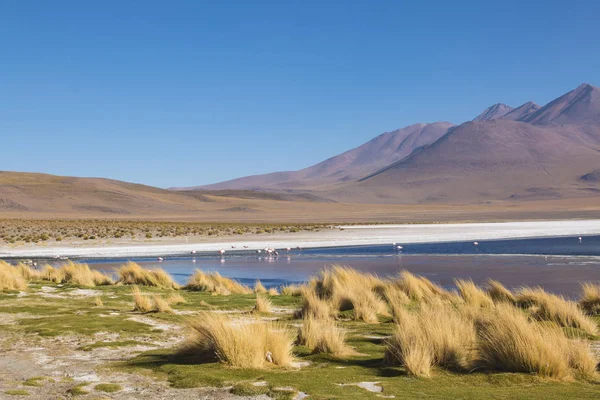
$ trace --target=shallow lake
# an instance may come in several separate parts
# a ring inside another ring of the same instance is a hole
[[[335,264],[349,266],[361,271],[374,273],[383,276],[392,276],[404,269],[426,277],[446,287],[453,287],[453,278],[470,279],[477,283],[484,283],[490,278],[498,280],[509,287],[530,286],[541,286],[550,291],[573,297],[577,295],[582,281],[600,281],[600,236],[590,236],[581,238],[571,237],[485,241],[476,245],[472,242],[464,242],[403,245],[401,252],[392,245],[293,250],[288,253],[284,250],[279,250],[279,257],[269,257],[249,251],[229,250],[224,257],[208,254],[184,255],[177,257],[167,257],[160,262],[155,258],[130,258],[146,268],[160,267],[166,270],[180,283],[184,283],[197,267],[206,271],[216,271],[250,286],[258,278],[268,287],[295,282],[303,282],[324,268]],[[95,268],[109,273],[128,259],[82,259]]]

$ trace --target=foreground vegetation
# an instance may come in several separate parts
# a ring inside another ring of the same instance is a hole
[[[215,273],[197,271],[182,287],[162,270],[145,270],[133,263],[126,264],[113,276],[100,275],[85,265],[68,263],[59,268],[34,270],[24,265],[13,266],[0,262],[0,314],[14,315],[18,322],[0,325],[0,331],[27,336],[61,338],[75,335],[86,343],[75,350],[81,352],[113,347],[127,348],[150,342],[158,344],[163,323],[186,332],[180,340],[164,340],[165,344],[133,353],[129,358],[103,366],[106,370],[167,380],[174,390],[200,386],[232,387],[232,393],[244,395],[266,394],[274,398],[292,398],[301,391],[315,398],[377,398],[382,395],[409,398],[597,398],[600,391],[596,348],[599,334],[600,284],[587,282],[577,303],[537,288],[508,289],[494,281],[481,288],[468,281],[456,281],[456,291],[449,291],[426,279],[404,271],[394,278],[384,279],[338,266],[325,270],[306,284],[269,290],[259,282],[252,289]],[[121,387],[110,381],[83,388],[73,381],[73,390],[97,391]],[[32,391],[36,388],[15,381],[7,391]],[[111,340],[97,341],[97,333],[111,335]],[[39,385],[51,385],[40,378]],[[83,292],[90,297],[75,298]]]
[[[0,221],[0,244],[13,244],[40,243],[83,240],[85,241],[127,239],[142,240],[156,238],[199,237],[212,237],[249,234],[289,233],[304,231],[314,231],[329,227],[329,224],[274,224],[230,223],[169,222],[106,220],[39,220],[5,219]]]

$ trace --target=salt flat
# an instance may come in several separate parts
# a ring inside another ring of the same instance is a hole
[[[600,234],[600,220],[557,220],[555,221],[539,221],[494,223],[391,225],[363,225],[341,226],[316,232],[307,232],[267,235],[254,235],[234,236],[190,243],[128,243],[117,245],[81,247],[69,246],[56,246],[17,248],[0,247],[0,257],[53,257],[57,255],[72,257],[123,257],[168,255],[189,253],[194,250],[198,252],[215,252],[221,249],[231,250],[234,245],[236,250],[256,250],[268,247],[279,249],[288,247],[295,248],[299,246],[303,248],[330,247],[383,244],[395,242],[399,244],[422,243],[433,243],[457,241],[478,241],[498,239],[567,236],[596,235]]]

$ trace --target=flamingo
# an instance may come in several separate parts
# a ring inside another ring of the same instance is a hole
[[[255,253],[260,254],[261,252],[261,250],[259,249],[255,251],[257,252]]]
[[[232,244],[231,248],[234,249],[237,247],[233,245]]]
[[[396,246],[396,242],[394,242],[393,241],[392,246]]]
[[[301,247],[299,246],[295,247],[299,250],[301,250]]]
[[[165,260],[164,259],[163,257],[158,257],[157,260],[161,262]]]
[[[192,250],[191,253],[192,254],[196,254],[196,250]]]
[[[472,243],[474,244],[473,245],[477,246],[480,244],[476,241]]]
[[[290,247],[286,247],[286,251],[289,252],[291,251],[291,248]]]
[[[242,247],[246,249],[249,247],[246,245],[245,245]]]
[[[399,245],[395,248],[399,251],[401,251],[403,248],[403,246]]]
[[[220,249],[218,253],[222,256],[225,254],[225,250],[224,249]]]
[[[579,242],[582,243],[582,237],[580,237],[582,236],[578,237]]]
[[[275,250],[274,252],[275,256],[278,256],[280,254]]]

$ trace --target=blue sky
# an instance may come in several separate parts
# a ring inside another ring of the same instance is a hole
[[[495,102],[516,106],[530,100],[543,104],[584,82],[600,86],[600,54],[598,50],[600,2],[594,1],[309,1],[52,1],[0,0],[0,170],[30,171],[79,176],[99,176],[165,187],[199,185],[251,174],[300,169],[361,144],[381,133],[414,123],[445,120],[460,124]]]

